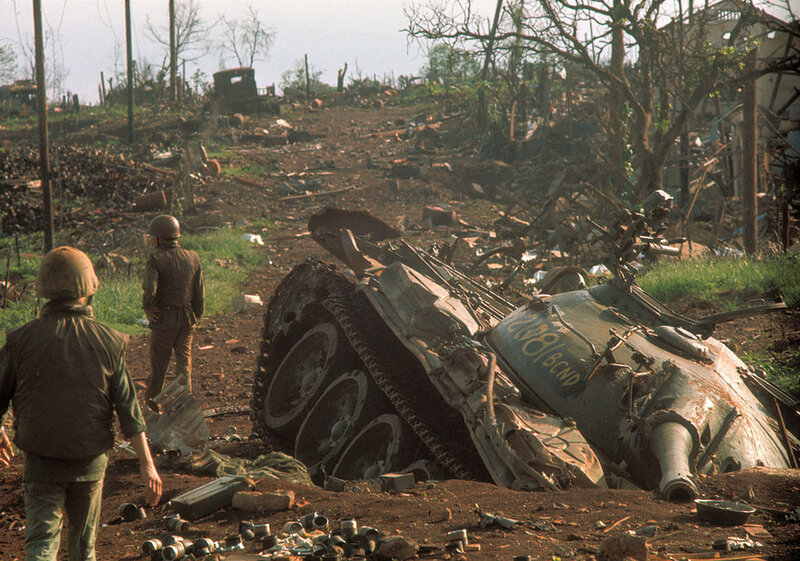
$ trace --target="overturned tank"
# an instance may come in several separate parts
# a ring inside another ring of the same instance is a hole
[[[295,267],[276,289],[264,317],[261,352],[253,386],[252,409],[253,426],[267,444],[292,454],[307,464],[313,478],[369,479],[388,472],[412,472],[419,479],[453,477],[489,481],[514,489],[633,486],[660,491],[668,500],[690,500],[697,495],[696,476],[762,466],[790,468],[795,443],[776,406],[797,415],[797,402],[764,380],[711,335],[717,323],[740,317],[735,312],[694,320],[674,313],[638,287],[630,261],[640,253],[676,253],[660,235],[668,201],[656,194],[643,214],[628,213],[601,233],[609,250],[605,263],[615,277],[588,289],[575,267],[554,272],[546,282],[548,289],[519,308],[430,253],[397,239],[400,233],[365,213],[328,209],[311,217],[308,225],[314,239],[348,266],[343,270],[313,258]],[[772,311],[782,305],[765,305],[746,314]]]

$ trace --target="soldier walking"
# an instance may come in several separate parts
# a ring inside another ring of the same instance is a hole
[[[37,295],[49,300],[40,317],[8,333],[6,345],[0,351],[0,421],[13,403],[15,429],[14,442],[24,453],[24,483],[26,519],[25,538],[28,561],[55,561],[59,547],[63,516],[68,517],[68,549],[70,561],[93,561],[95,557],[95,540],[101,505],[101,497],[109,450],[115,444],[112,429],[114,411],[119,419],[122,433],[132,444],[137,454],[147,503],[154,506],[161,496],[162,482],[153,463],[144,433],[145,425],[124,357],[127,337],[93,319],[92,307],[86,303],[96,293],[98,282],[91,261],[82,251],[71,247],[59,247],[49,252],[42,261],[36,283]],[[14,453],[4,429],[0,427],[0,464],[7,465]]]
[[[195,252],[181,247],[178,240],[180,236],[180,225],[177,219],[170,215],[159,215],[150,222],[149,232],[156,250],[150,256],[146,265],[143,282],[143,307],[149,321],[151,374],[148,379],[146,396],[148,408],[158,412],[158,406],[152,399],[162,390],[165,374],[174,351],[177,376],[184,375],[190,390],[192,365],[191,348],[196,323],[204,311],[204,286],[203,275],[199,259]]]

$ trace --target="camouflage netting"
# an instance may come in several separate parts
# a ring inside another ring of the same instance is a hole
[[[262,478],[271,478],[280,479],[295,484],[313,486],[313,482],[309,476],[305,465],[298,460],[286,454],[279,452],[271,452],[252,459],[247,459],[228,456],[205,448],[201,448],[194,451],[191,455],[183,457],[162,456],[158,457],[159,466],[180,471],[186,471],[194,474],[218,477],[225,475],[237,475],[246,476],[255,480]]]

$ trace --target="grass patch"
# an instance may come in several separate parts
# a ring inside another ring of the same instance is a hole
[[[649,293],[666,304],[689,297],[706,300],[726,310],[744,306],[749,299],[765,294],[780,293],[789,307],[797,307],[800,303],[800,259],[792,256],[782,256],[760,260],[748,258],[715,258],[679,261],[660,261],[637,282]]]
[[[244,230],[229,229],[181,237],[181,245],[198,253],[204,273],[206,293],[206,317],[232,310],[232,298],[240,293],[239,287],[246,279],[250,271],[264,264],[266,255],[242,237]],[[132,335],[143,333],[147,330],[136,322],[144,317],[141,307],[141,273],[144,267],[141,262],[134,265],[135,276],[123,273],[101,274],[99,290],[92,303],[97,319],[116,329]],[[0,309],[0,344],[4,344],[6,331],[34,319],[38,301],[30,288],[21,300],[8,302],[6,309]],[[41,257],[33,254],[25,254],[18,268],[15,258],[11,258],[11,271],[27,283],[33,283]],[[0,264],[3,275],[5,271],[5,257]],[[34,242],[21,240],[21,245]]]
[[[766,379],[787,392],[795,396],[800,395],[800,378],[797,374],[800,370],[800,348],[792,351],[780,354],[767,351],[766,353],[758,353],[743,351],[739,353],[740,358],[752,368],[764,372]]]
[[[235,177],[247,175],[252,176],[257,176],[270,172],[265,166],[257,164],[237,165],[233,164],[230,166],[223,169],[223,174],[227,176],[231,176]]]

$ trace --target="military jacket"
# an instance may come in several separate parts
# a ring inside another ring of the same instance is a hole
[[[154,329],[173,329],[189,325],[194,325],[204,312],[204,281],[199,258],[195,252],[180,247],[176,239],[167,242],[151,254],[147,262],[143,282],[143,309],[155,308],[158,312],[158,319],[151,322],[150,327]]]
[[[6,344],[0,351],[0,419],[4,415],[11,400],[14,408],[15,444],[24,451],[40,457],[68,460],[90,459],[104,453],[114,445],[112,426],[115,410],[119,419],[123,435],[128,438],[146,429],[124,358],[127,336],[107,327],[93,319],[91,307],[52,302],[45,306],[41,317],[9,333]]]

